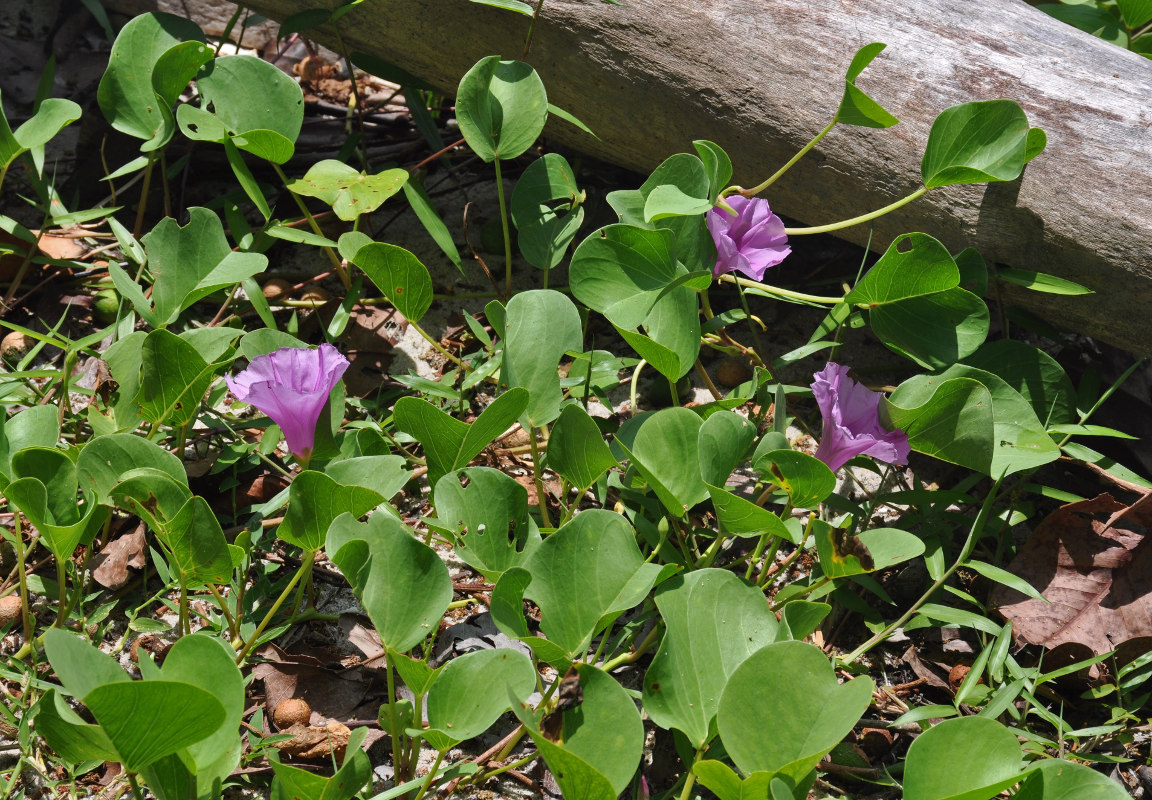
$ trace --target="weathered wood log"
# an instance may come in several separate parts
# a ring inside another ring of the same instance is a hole
[[[831,119],[840,99],[843,72],[856,48],[877,40],[890,45],[860,78],[860,85],[902,121],[889,131],[838,127],[768,193],[775,211],[814,226],[880,208],[919,187],[919,160],[933,119],[945,107],[972,100],[1014,98],[1048,135],[1048,149],[1013,183],[938,189],[876,222],[871,246],[882,251],[900,233],[923,230],[955,251],[975,245],[990,263],[1057,274],[1096,290],[1091,297],[1057,297],[1006,287],[1004,296],[1061,325],[1140,354],[1152,351],[1152,130],[1152,62],[1058,22],[1018,0],[887,2],[883,0],[709,0],[633,0],[627,7],[583,0],[547,0],[536,26],[529,60],[543,77],[550,101],[576,115],[601,136],[596,140],[561,120],[549,122],[548,135],[583,151],[646,173],[671,153],[690,151],[693,138],[713,139],[728,151],[737,165],[736,181],[749,186],[773,172]],[[338,23],[346,47],[374,54],[451,93],[465,71],[486,54],[519,59],[529,18],[462,0],[392,0],[362,5]],[[248,0],[259,12],[280,18],[315,5],[314,0]],[[870,231],[865,225],[837,234],[863,245]],[[333,44],[336,36],[321,29],[315,38]]]

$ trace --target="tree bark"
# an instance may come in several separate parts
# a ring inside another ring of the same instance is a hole
[[[773,172],[829,121],[839,104],[844,71],[858,47],[877,40],[890,45],[861,76],[857,84],[902,121],[887,131],[839,126],[767,193],[775,211],[809,225],[820,225],[883,207],[918,188],[920,157],[934,116],[951,105],[974,100],[1013,98],[1048,136],[1048,147],[1016,182],[940,189],[875,221],[870,246],[881,251],[899,234],[919,230],[940,239],[954,252],[974,245],[990,263],[1054,274],[1087,285],[1096,295],[1067,298],[1003,286],[1004,298],[1058,324],[1143,355],[1152,350],[1148,327],[1152,311],[1152,62],[1055,21],[1018,0],[888,2],[884,0],[632,0],[626,7],[588,0],[547,0],[537,23],[528,60],[540,72],[552,102],[586,122],[599,140],[554,117],[546,130],[550,138],[644,173],[672,153],[690,151],[692,139],[709,138],[728,150],[736,166],[735,181],[749,187]],[[362,5],[341,19],[338,32],[346,47],[381,57],[449,93],[478,58],[494,54],[520,59],[529,20],[524,16],[462,0],[390,0]],[[314,0],[253,0],[245,4],[278,19],[315,5]],[[836,234],[859,244],[868,242],[869,225]],[[307,35],[338,47],[329,26]]]

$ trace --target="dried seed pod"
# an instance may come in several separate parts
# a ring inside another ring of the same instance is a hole
[[[273,712],[273,720],[278,730],[285,730],[295,725],[307,725],[310,719],[311,710],[307,702],[298,698],[289,698],[278,703]]]
[[[12,594],[0,598],[0,626],[4,626],[19,619],[21,615],[23,606],[20,596],[16,594]]]
[[[156,636],[149,634],[145,634],[137,638],[130,647],[130,659],[135,663],[139,663],[139,653],[141,649],[152,655],[156,665],[162,665],[165,658],[172,645]]]
[[[22,332],[13,331],[4,336],[0,344],[0,357],[5,362],[10,364],[18,362],[32,348],[33,340]]]
[[[726,388],[733,388],[753,378],[753,369],[746,359],[736,356],[724,359],[717,365],[715,374],[717,382]]]
[[[319,286],[311,286],[306,288],[300,293],[299,298],[302,301],[308,302],[318,306],[328,302],[330,296],[328,292]]]
[[[262,287],[262,292],[265,298],[272,300],[284,298],[292,291],[292,284],[283,279],[277,278],[273,278],[265,283]]]

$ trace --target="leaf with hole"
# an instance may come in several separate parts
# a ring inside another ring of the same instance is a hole
[[[640,715],[633,700],[612,676],[591,665],[577,664],[577,668],[583,699],[579,704],[560,712],[559,733],[554,741],[540,731],[541,722],[511,694],[512,708],[531,736],[560,787],[564,796],[589,800],[613,800],[625,790],[634,775],[642,753],[644,733]]]
[[[387,200],[401,190],[410,175],[405,169],[388,169],[370,176],[339,161],[327,159],[314,164],[303,177],[290,182],[287,187],[295,193],[317,198],[331,206],[339,219],[346,221],[354,221],[362,215],[375,211]]]
[[[494,583],[508,568],[523,565],[542,542],[538,527],[528,513],[527,490],[513,478],[497,470],[485,467],[470,467],[449,473],[436,482],[434,494],[438,525],[451,535],[455,543],[455,552],[463,561]]]
[[[181,129],[189,138],[223,143],[228,140],[236,147],[278,164],[284,163],[292,157],[303,119],[304,101],[300,86],[294,79],[269,62],[255,56],[237,55],[215,57],[195,82],[204,103],[201,112],[210,111],[219,124],[193,129],[190,125],[203,122],[203,112],[194,118],[186,115],[191,106],[183,106],[177,114]],[[255,93],[252,87],[260,87]]]

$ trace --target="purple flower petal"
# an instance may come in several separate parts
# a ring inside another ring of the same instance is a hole
[[[906,464],[910,450],[908,436],[900,429],[888,431],[879,420],[880,393],[871,391],[848,377],[849,367],[829,362],[822,372],[815,374],[812,389],[823,418],[823,434],[815,456],[835,471],[857,455],[868,455],[880,461],[892,464]]]
[[[717,249],[717,262],[714,268],[714,276],[736,271],[758,281],[762,280],[766,270],[782,262],[790,253],[783,222],[772,212],[766,200],[735,195],[724,199],[738,214],[734,217],[721,207],[715,207],[706,214],[706,223]]]
[[[269,417],[281,428],[290,451],[301,461],[310,457],[314,444],[317,421],[330,393],[349,365],[348,361],[333,345],[323,344],[318,349],[283,347],[273,353],[253,358],[248,368],[236,375],[225,378],[228,387],[237,398],[254,406]]]

